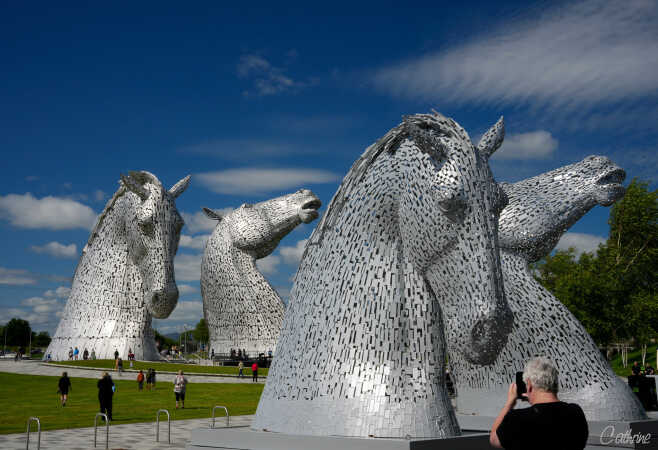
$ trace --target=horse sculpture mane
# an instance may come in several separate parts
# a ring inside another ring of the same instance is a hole
[[[646,419],[644,410],[631,390],[613,371],[585,329],[569,310],[535,280],[528,265],[551,252],[562,235],[596,204],[608,206],[623,195],[624,171],[605,157],[591,156],[581,161],[520,182],[503,186],[510,200],[509,204],[501,214],[499,231],[501,246],[501,255],[506,296],[515,317],[515,322],[507,343],[494,363],[484,368],[468,363],[456,353],[450,355],[451,374],[454,378],[457,394],[457,408],[460,413],[495,416],[506,399],[508,385],[515,380],[515,372],[522,370],[526,361],[535,356],[547,356],[554,362],[560,373],[560,398],[564,401],[579,403],[589,421]]]
[[[159,359],[151,327],[151,316],[163,318],[168,316],[176,305],[178,294],[173,273],[173,263],[183,222],[175,207],[175,198],[185,190],[189,183],[189,176],[181,180],[167,191],[153,174],[142,170],[122,177],[120,187],[108,202],[95,224],[75,270],[71,292],[56,332],[46,353],[56,360],[68,358],[68,348],[77,347],[95,352],[98,358],[113,358],[115,350],[126,356],[130,348],[138,359]]]
[[[445,351],[447,345],[475,364],[489,364],[504,344],[512,319],[505,302],[497,248],[496,219],[506,200],[488,169],[487,159],[502,142],[502,120],[498,122],[475,148],[464,130],[452,120],[437,113],[409,116],[368,149],[352,166],[307,245],[295,279],[272,367],[252,428],[295,434],[404,437],[447,437],[460,433],[444,384]]]
[[[300,191],[253,205],[243,205],[224,217],[204,207],[207,216],[219,222],[205,246],[201,269],[201,286],[205,318],[210,334],[210,348],[217,354],[230,354],[231,350],[242,350],[251,356],[275,350],[285,308],[279,296],[258,270],[255,264],[256,260],[268,256],[276,247],[282,238],[302,222],[309,223],[318,216],[317,210],[321,204],[318,198],[309,190]]]

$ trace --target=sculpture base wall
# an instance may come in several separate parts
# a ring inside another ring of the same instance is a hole
[[[334,450],[338,449],[347,450],[470,450],[490,449],[488,433],[472,433],[464,436],[440,439],[361,438],[355,437],[323,436],[304,436],[251,430],[245,427],[237,428],[200,429],[192,431],[190,435],[190,440],[186,448],[190,450],[217,449],[264,450]]]

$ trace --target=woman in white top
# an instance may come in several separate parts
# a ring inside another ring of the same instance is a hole
[[[174,390],[176,401],[176,410],[179,406],[179,402],[180,400],[182,409],[184,409],[184,403],[185,397],[186,385],[188,381],[183,375],[183,371],[179,370],[178,374],[174,380]]]

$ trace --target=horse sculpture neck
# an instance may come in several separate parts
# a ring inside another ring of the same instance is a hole
[[[230,354],[231,350],[245,350],[250,356],[275,350],[285,308],[279,296],[257,269],[256,260],[268,256],[285,236],[302,222],[308,223],[316,218],[320,202],[311,191],[301,190],[295,193],[252,205],[243,205],[223,218],[209,209],[204,209],[209,217],[219,221],[205,247],[201,271],[201,288],[204,306],[204,314],[210,333],[210,345],[215,354]]]

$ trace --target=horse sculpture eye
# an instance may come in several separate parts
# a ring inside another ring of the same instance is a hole
[[[154,234],[154,226],[152,220],[143,220],[145,221],[140,221],[138,222],[138,226],[140,230],[141,233],[147,236],[152,237]]]

